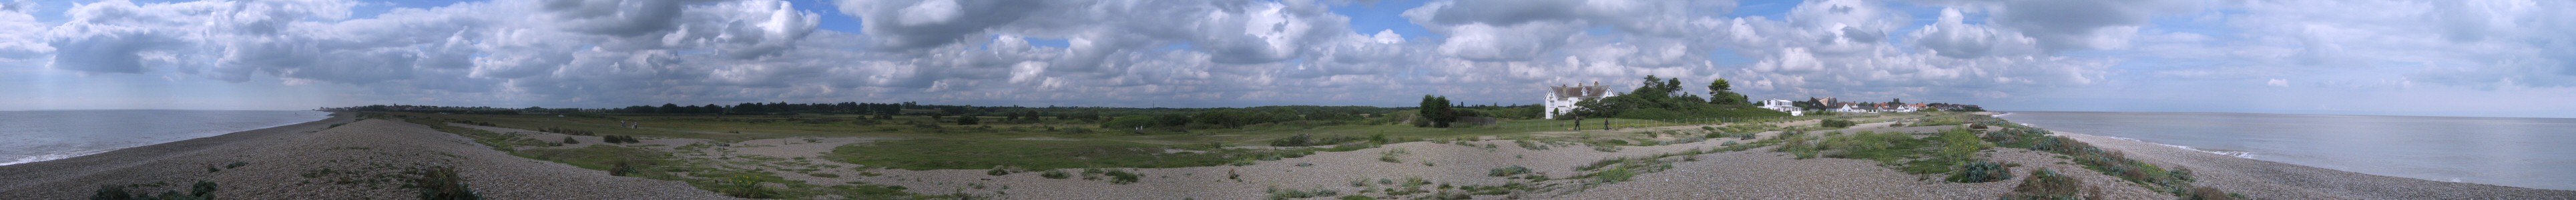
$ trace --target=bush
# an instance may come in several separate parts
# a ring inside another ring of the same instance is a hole
[[[609,171],[612,176],[626,176],[633,175],[639,171],[631,165],[628,161],[623,160],[613,163]]]
[[[2194,200],[2227,200],[2240,199],[2234,195],[2217,189],[2204,186],[2200,186],[2190,190],[2189,194],[2183,199]]]
[[[1311,140],[1312,134],[1301,133],[1299,134],[1272,141],[1271,146],[1283,147],[1294,146],[1312,146],[1314,145]]]
[[[1272,199],[1296,199],[1301,198],[1328,197],[1338,195],[1338,191],[1334,190],[1318,188],[1310,190],[1288,189],[1280,189],[1275,186],[1266,189]]]
[[[994,169],[988,170],[986,174],[994,176],[1001,176],[1006,175],[1010,173],[1008,170],[998,167]]]
[[[754,177],[748,175],[744,175],[724,180],[720,180],[718,184],[717,192],[733,197],[762,199],[767,198],[773,198],[778,196],[777,192],[769,189],[760,185],[760,181]]]
[[[1064,172],[1059,170],[1047,170],[1041,174],[1041,177],[1052,179],[1065,179],[1070,177],[1070,174]]]
[[[418,177],[414,178],[413,186],[420,188],[419,198],[427,200],[468,200],[483,199],[480,195],[472,190],[455,169],[445,166],[433,166],[412,172]]]
[[[2079,199],[2078,194],[2082,189],[2082,180],[2058,174],[2046,168],[2032,171],[2029,178],[2025,179],[2020,185],[2014,187],[2011,193],[2007,194],[2004,199],[2023,200],[2044,200]]]
[[[2011,178],[2009,167],[2003,164],[1997,162],[1980,160],[1970,162],[1962,166],[1962,170],[1950,176],[1947,180],[1952,182],[1969,183],[1977,183],[2007,180]]]
[[[579,141],[572,137],[564,137],[562,141],[560,142],[563,144],[579,144]]]
[[[1126,184],[1138,182],[1140,178],[1140,174],[1137,174],[1120,170],[1112,170],[1105,172],[1105,175],[1111,176],[1111,183],[1116,184]]]
[[[192,185],[187,193],[183,194],[178,191],[165,191],[157,195],[146,192],[130,192],[128,186],[102,185],[100,189],[96,190],[91,199],[95,200],[108,199],[120,200],[133,199],[154,199],[177,200],[197,200],[214,199],[212,194],[217,188],[216,184],[208,181],[199,181]]]
[[[1844,128],[1854,126],[1858,124],[1853,121],[1842,119],[1826,119],[1821,122],[1822,126],[1837,128]]]
[[[1499,177],[1504,176],[1511,176],[1515,175],[1531,173],[1531,170],[1521,166],[1514,165],[1505,167],[1490,169],[1488,176],[1495,176]]]

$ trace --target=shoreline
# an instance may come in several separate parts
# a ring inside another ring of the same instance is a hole
[[[2518,187],[2476,183],[2438,181],[2361,173],[2232,156],[2176,146],[2130,139],[2051,130],[2051,132],[2107,149],[2123,152],[2133,158],[2159,165],[2193,170],[2200,185],[2232,191],[2245,191],[2249,197],[2299,199],[2576,199],[2576,190],[2558,190]]]
[[[220,134],[215,134],[202,137],[191,138],[155,143],[139,144],[121,147],[64,152],[51,153],[29,157],[18,158],[4,163],[0,163],[0,166],[6,166],[74,158],[126,149],[205,138],[245,132],[309,123],[333,119],[337,114],[329,112],[315,111],[305,111],[319,113],[324,117],[308,121],[295,121],[236,131],[202,131],[194,133],[220,132]],[[171,110],[175,111],[189,111],[187,110]]]

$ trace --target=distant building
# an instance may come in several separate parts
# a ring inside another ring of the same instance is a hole
[[[1544,106],[1545,110],[1544,114],[1546,119],[1556,119],[1556,116],[1573,112],[1578,102],[1616,96],[1620,94],[1610,92],[1608,86],[1602,86],[1597,81],[1591,85],[1561,86],[1551,86],[1550,91],[1545,95]]]
[[[1803,110],[1795,106],[1793,101],[1778,99],[1763,100],[1759,106],[1759,107],[1789,113],[1793,116],[1802,116]]]

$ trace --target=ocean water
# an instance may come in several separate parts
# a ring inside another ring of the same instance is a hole
[[[2370,174],[2440,181],[2463,182],[2545,189],[2576,190],[2576,118],[2501,118],[2205,113],[2047,112],[2013,112],[1999,117],[2016,122],[2053,130],[2123,138],[2240,157]]]
[[[67,110],[63,111],[0,111],[0,166],[74,157],[133,147],[221,135],[228,133],[295,124],[325,119],[329,113],[313,111],[215,111],[193,110]]]

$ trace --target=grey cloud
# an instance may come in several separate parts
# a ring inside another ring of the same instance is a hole
[[[2108,1],[2015,0],[2003,3],[1999,12],[1995,14],[1993,20],[2008,27],[2012,27],[2037,40],[2046,49],[2052,51],[2113,48],[2126,46],[2126,36],[2137,30],[2133,27],[2145,25],[2149,17],[2154,14],[2184,12],[2196,9],[2193,1],[2172,0]]]
[[[861,20],[865,34],[878,38],[880,47],[899,50],[908,50],[934,47],[953,43],[992,27],[1017,21],[1029,14],[1058,2],[1052,1],[959,0],[889,0],[885,1],[841,0],[835,3],[841,12]]]

